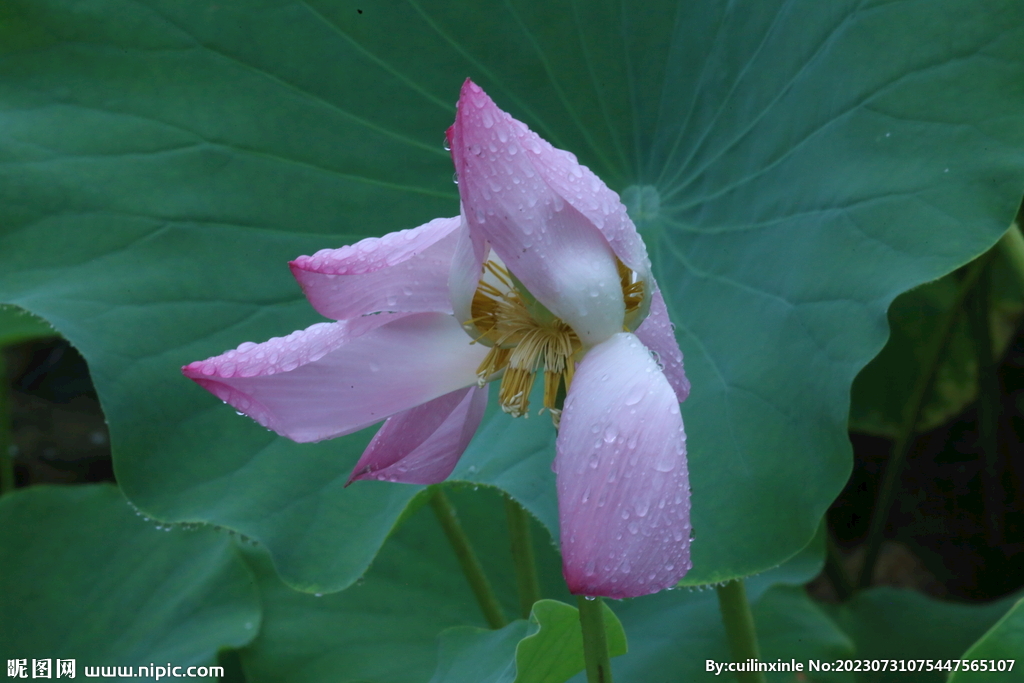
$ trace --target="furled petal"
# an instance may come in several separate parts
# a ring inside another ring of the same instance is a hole
[[[437,218],[417,228],[391,233],[379,238],[371,237],[338,249],[324,249],[311,256],[302,256],[291,262],[291,269],[313,307],[325,317],[342,320],[380,311],[403,312],[452,312],[447,282],[461,218]]]
[[[455,391],[421,405],[388,418],[369,445],[356,465],[348,483],[362,479],[373,479],[416,484],[434,484],[445,480],[451,473],[479,426],[487,404],[487,389],[474,386]]]
[[[627,266],[637,273],[639,279],[649,283],[648,292],[653,292],[654,286],[651,277],[651,266],[646,247],[618,194],[612,190],[586,166],[580,164],[574,154],[558,149],[516,120],[512,128],[517,135],[520,145],[531,152],[530,159],[539,177],[557,194],[600,230],[618,258]],[[646,315],[646,305],[637,314]]]
[[[476,382],[476,370],[488,350],[472,344],[453,316],[439,313],[393,314],[384,313],[337,323],[321,323],[281,338],[274,338],[261,344],[248,343],[224,354],[183,367],[183,373],[260,424],[298,442],[317,441],[351,433],[403,411]]]
[[[677,342],[667,308],[660,290],[655,289],[651,302],[649,315],[635,332],[636,335],[647,348],[655,355],[662,370],[676,394],[679,402],[685,401],[690,391],[690,383],[685,374],[683,364],[683,355]]]
[[[610,244],[592,220],[578,210],[572,202],[555,191],[539,171],[534,162],[552,150],[539,144],[539,138],[498,108],[476,85],[467,80],[461,92],[455,123],[449,131],[449,140],[459,180],[459,190],[469,228],[483,235],[495,252],[541,303],[571,326],[586,345],[597,344],[623,328],[624,306],[615,255]],[[540,168],[573,172],[556,164],[542,164]],[[582,174],[578,164],[571,168]]]
[[[577,368],[563,412],[557,442],[556,465],[564,575],[573,594],[626,598],[652,593],[673,586],[690,569],[690,501],[684,432],[676,394],[643,344],[631,333],[620,333],[589,351]]]
[[[449,283],[450,296],[455,317],[462,323],[467,323],[472,317],[472,301],[482,275],[482,266],[488,255],[489,248],[479,234],[470,231],[463,217],[463,225],[458,231],[458,239],[452,261]]]

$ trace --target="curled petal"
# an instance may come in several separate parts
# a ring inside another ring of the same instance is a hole
[[[487,389],[474,386],[455,391],[421,405],[388,418],[364,452],[354,469],[348,483],[365,478],[415,484],[432,484],[441,482],[449,476],[478,428],[483,416],[487,401]]]
[[[436,218],[417,228],[391,233],[379,238],[372,237],[342,248],[321,250],[311,256],[302,256],[291,262],[292,273],[315,309],[325,317],[342,320],[377,312],[452,312],[447,282],[461,218]]]
[[[516,133],[520,145],[531,152],[530,159],[538,175],[548,187],[563,199],[598,229],[611,247],[614,253],[624,264],[637,273],[638,279],[648,283],[648,292],[652,292],[654,288],[649,257],[645,245],[618,194],[612,190],[586,166],[580,164],[574,154],[558,149],[519,122],[511,129]],[[646,315],[646,306],[638,312],[639,316]]]
[[[577,368],[563,412],[557,442],[556,466],[564,574],[572,593],[615,598],[633,597],[656,592],[675,585],[690,568],[690,500],[684,432],[677,396],[643,344],[631,333],[620,333],[590,350]]]
[[[480,235],[470,231],[463,218],[463,225],[459,230],[449,278],[449,291],[455,317],[464,324],[472,318],[472,301],[482,275],[482,266],[488,255],[489,249]]]
[[[398,413],[477,382],[476,370],[488,350],[472,344],[453,316],[439,313],[394,314],[384,313],[336,323],[321,323],[300,331],[259,344],[247,343],[225,354],[184,366],[183,373],[226,402],[264,426],[298,442],[317,441],[351,433]]]
[[[540,138],[500,109],[474,83],[467,81],[461,92],[455,124],[448,133],[459,182],[459,189],[469,229],[482,235],[505,264],[543,305],[571,326],[586,345],[596,344],[622,329],[625,310],[615,255],[610,244],[594,222],[554,189],[541,174],[534,162],[552,148],[539,145]]]
[[[679,402],[685,401],[690,391],[690,383],[684,372],[683,355],[676,340],[665,302],[660,290],[655,289],[651,302],[650,313],[635,333],[641,341],[657,358],[662,370],[676,394]]]

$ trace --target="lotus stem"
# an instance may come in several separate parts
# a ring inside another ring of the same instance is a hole
[[[926,399],[930,395],[939,366],[949,344],[956,323],[963,310],[966,299],[989,262],[994,252],[990,250],[973,261],[967,268],[952,306],[947,311],[940,322],[938,330],[924,366],[924,371],[918,378],[906,410],[893,450],[893,454],[886,466],[879,492],[876,498],[866,543],[864,559],[857,582],[859,589],[870,585],[884,532],[900,478]]]
[[[1022,235],[1019,224],[1013,223],[998,243],[998,247],[1014,270],[1022,290],[1024,292],[1024,235]]]
[[[5,359],[2,348],[0,348],[0,496],[14,490],[16,485],[13,460],[11,456],[11,424],[9,406],[9,385]]]
[[[747,598],[743,580],[732,580],[716,587],[720,610],[731,654],[735,663],[742,663],[760,659],[759,647],[753,618]],[[763,671],[743,671],[735,673],[739,683],[766,683]]]
[[[533,549],[529,515],[519,503],[506,494],[505,503],[511,546],[511,550],[516,577],[521,617],[525,619],[529,618],[534,603],[541,599]]]
[[[603,614],[604,607],[602,598],[578,596],[579,614],[583,640],[585,665],[588,683],[612,683],[612,674]]]
[[[979,443],[984,465],[981,476],[987,543],[991,547],[999,546],[1002,537],[1004,496],[999,476],[1000,455],[998,433],[1001,392],[997,360],[994,356],[990,324],[991,278],[988,271],[980,276],[967,305],[968,325],[975,349],[978,387],[977,416]]]
[[[457,518],[456,511],[447,497],[438,487],[431,498],[430,503],[439,522],[454,551],[466,578],[476,598],[484,617],[492,629],[499,629],[506,625],[507,621],[497,598],[478,558],[471,545],[468,537]]]
[[[832,584],[837,596],[842,603],[853,596],[854,589],[851,579],[843,564],[842,555],[832,533],[828,531],[827,538],[825,572]]]

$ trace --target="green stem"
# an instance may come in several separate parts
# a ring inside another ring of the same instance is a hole
[[[601,598],[590,598],[578,595],[579,614],[583,639],[585,663],[588,683],[612,683],[612,674],[604,624],[603,603]]]
[[[893,448],[892,456],[887,464],[872,513],[871,522],[865,546],[864,560],[857,582],[858,587],[864,588],[870,585],[891,508],[897,492],[902,470],[915,434],[926,399],[930,394],[937,372],[966,299],[989,262],[994,252],[990,250],[968,265],[954,301],[941,320],[931,348],[923,365],[924,371],[918,378],[906,408],[904,419]]]
[[[520,616],[525,619],[529,618],[534,603],[541,599],[533,549],[529,515],[522,506],[506,494],[505,503],[511,546],[511,550],[516,577],[520,607]]]
[[[968,325],[974,344],[978,370],[978,394],[977,411],[979,445],[983,454],[982,487],[987,543],[989,547],[997,547],[1002,539],[1004,496],[999,476],[999,460],[998,425],[1001,396],[1001,391],[990,328],[990,277],[987,271],[979,279],[968,304]]]
[[[825,565],[825,572],[833,586],[839,600],[844,602],[852,596],[854,591],[852,582],[842,562],[842,556],[831,532],[827,536],[827,549]]]
[[[507,622],[500,605],[464,530],[459,522],[454,508],[442,490],[438,488],[430,499],[430,503],[439,522],[454,551],[469,584],[489,625],[494,629],[502,628]]]
[[[0,349],[0,495],[13,491],[16,484],[14,466],[10,453],[11,438],[10,437],[11,429],[9,407],[9,386],[3,349]]]
[[[1023,290],[1024,290],[1024,238],[1018,225],[1014,222],[1003,236],[998,243],[998,247],[1013,269]]]
[[[746,595],[744,582],[740,580],[733,580],[716,587],[721,614],[733,660],[738,663],[761,658],[753,618]],[[737,681],[741,683],[765,683],[764,673],[757,671],[736,672]]]

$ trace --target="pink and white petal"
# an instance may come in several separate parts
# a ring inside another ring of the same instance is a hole
[[[539,176],[547,185],[599,229],[618,258],[627,266],[639,274],[639,280],[650,281],[650,262],[645,245],[618,194],[612,190],[586,166],[580,164],[574,154],[556,148],[520,122],[514,121],[513,129],[522,147],[529,153],[531,161]]]
[[[447,282],[458,235],[457,231],[462,219],[455,217],[435,219],[417,228],[390,233],[380,238],[372,237],[338,249],[324,249],[311,256],[301,256],[290,263],[292,272],[313,307],[325,317],[342,320],[376,312],[452,312]]]
[[[220,356],[184,366],[183,373],[226,402],[264,426],[297,442],[312,442],[351,433],[401,412],[476,382],[476,370],[488,349],[469,344],[470,340],[452,316],[439,313],[381,314],[335,323],[321,323],[300,331],[259,344],[247,343]]]
[[[677,397],[645,346],[631,333],[620,333],[590,350],[577,368],[561,418],[557,442],[556,469],[564,575],[573,594],[622,598],[653,593],[675,585],[690,568],[690,497],[684,432]]]
[[[684,372],[683,355],[676,339],[667,308],[660,290],[655,289],[651,302],[650,312],[642,324],[636,329],[635,334],[650,351],[655,354],[665,376],[675,392],[679,402],[685,401],[690,391],[690,383]]]
[[[442,482],[449,476],[480,425],[487,403],[487,388],[472,386],[452,392],[421,405],[388,418],[364,452],[354,469],[349,482],[366,479],[426,485]]]
[[[472,318],[472,301],[483,273],[483,265],[488,256],[489,250],[482,236],[471,231],[465,223],[463,218],[463,223],[459,230],[449,276],[449,290],[452,306],[456,319],[465,324]],[[476,336],[474,330],[468,330],[471,335]]]
[[[459,182],[459,191],[470,230],[482,235],[505,264],[543,305],[571,326],[585,344],[592,345],[621,330],[625,312],[614,251],[594,223],[548,185],[533,164],[533,156],[519,139],[523,126],[501,110],[474,84],[468,80],[462,89],[455,123],[448,133]]]

